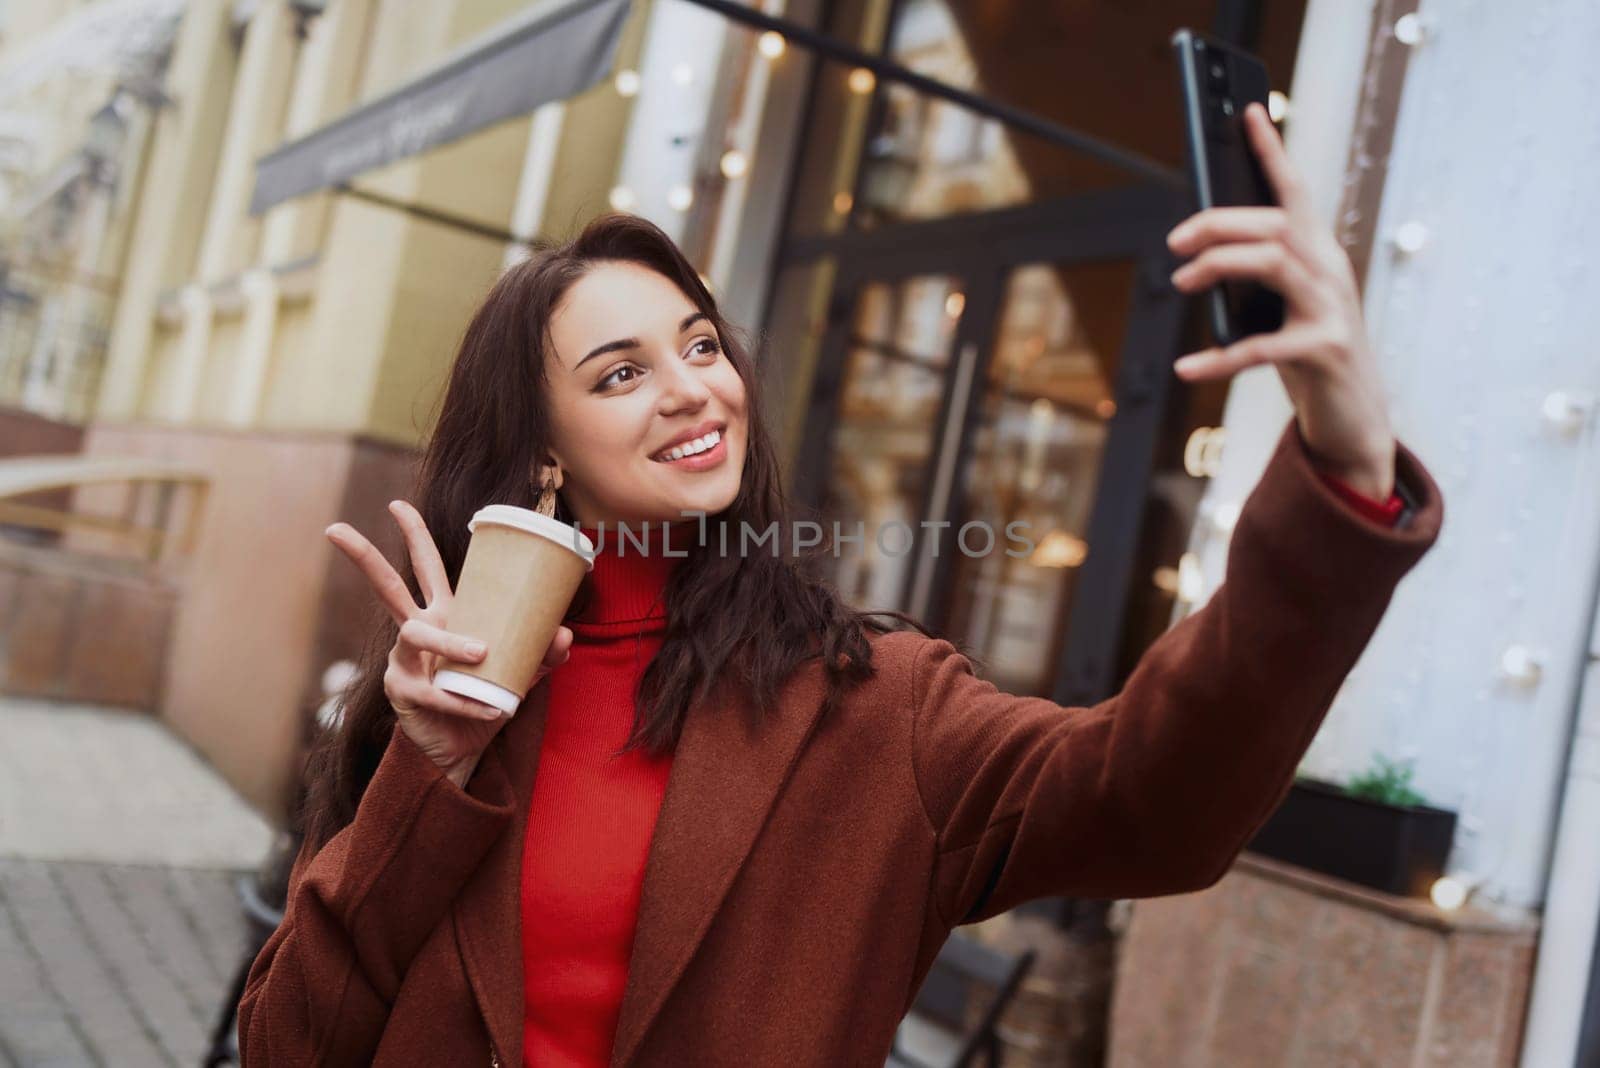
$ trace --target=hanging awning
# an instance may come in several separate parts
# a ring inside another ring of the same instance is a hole
[[[337,184],[366,171],[403,159],[585,90],[610,73],[631,0],[547,0],[460,49],[421,76],[259,159],[249,212],[254,216],[285,200]]]
[[[461,49],[420,77],[259,159],[250,210],[252,216],[292,197],[335,186],[376,203],[485,233],[483,225],[348,186],[348,179],[585,90],[609,74],[632,0],[546,0]],[[1183,189],[1184,178],[1165,165],[986,96],[932,79],[904,66],[736,0],[684,0],[757,32],[770,30],[823,59],[871,71],[881,81],[900,83],[919,93],[949,101],[1019,131],[1109,164],[1141,179]],[[518,240],[507,232],[498,239]]]

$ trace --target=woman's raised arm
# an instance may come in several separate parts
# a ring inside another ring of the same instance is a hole
[[[1297,767],[1342,682],[1367,644],[1400,581],[1436,540],[1444,513],[1439,488],[1414,454],[1397,442],[1395,476],[1415,494],[1417,510],[1398,528],[1388,529],[1358,513],[1319,477],[1294,420],[1290,420],[1258,484],[1241,509],[1229,547],[1225,578],[1205,605],[1154,641],[1118,694],[1090,708],[1067,708],[1044,699],[1009,695],[974,676],[969,661],[944,640],[926,643],[912,670],[913,758],[918,787],[938,839],[933,903],[948,926],[984,919],[1040,896],[1135,897],[1190,891],[1214,884],[1287,791]]]

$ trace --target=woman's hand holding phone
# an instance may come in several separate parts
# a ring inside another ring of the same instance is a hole
[[[443,659],[476,664],[487,654],[485,645],[446,631],[453,595],[439,551],[419,512],[406,501],[392,501],[389,510],[404,534],[425,604],[419,608],[402,578],[370,541],[347,523],[335,523],[326,529],[327,538],[358,566],[400,629],[389,655],[383,686],[400,728],[457,786],[464,786],[487,745],[510,718],[489,705],[442,690],[433,683],[434,671]],[[535,681],[568,658],[574,635],[569,627],[560,626]]]
[[[1224,378],[1257,364],[1271,363],[1281,375],[1307,447],[1336,475],[1379,500],[1386,499],[1393,489],[1395,444],[1376,360],[1367,337],[1359,292],[1351,262],[1332,232],[1317,219],[1303,182],[1293,166],[1264,107],[1252,102],[1242,116],[1250,143],[1277,195],[1278,207],[1217,207],[1194,213],[1168,233],[1168,245],[1175,254],[1193,258],[1173,272],[1172,283],[1183,292],[1199,292],[1224,280],[1252,280],[1271,287],[1285,298],[1285,317],[1282,328],[1184,356],[1174,368],[1188,382]]]

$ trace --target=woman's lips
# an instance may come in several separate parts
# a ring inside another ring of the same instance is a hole
[[[727,459],[727,436],[725,431],[716,444],[708,450],[674,460],[656,460],[652,461],[680,470],[689,471],[703,471],[719,465]]]

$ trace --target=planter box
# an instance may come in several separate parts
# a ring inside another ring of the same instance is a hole
[[[1284,801],[1247,846],[1250,851],[1395,895],[1426,898],[1434,881],[1444,873],[1454,835],[1457,813],[1428,806],[1397,806],[1348,795],[1337,785],[1302,777],[1295,782]]]

